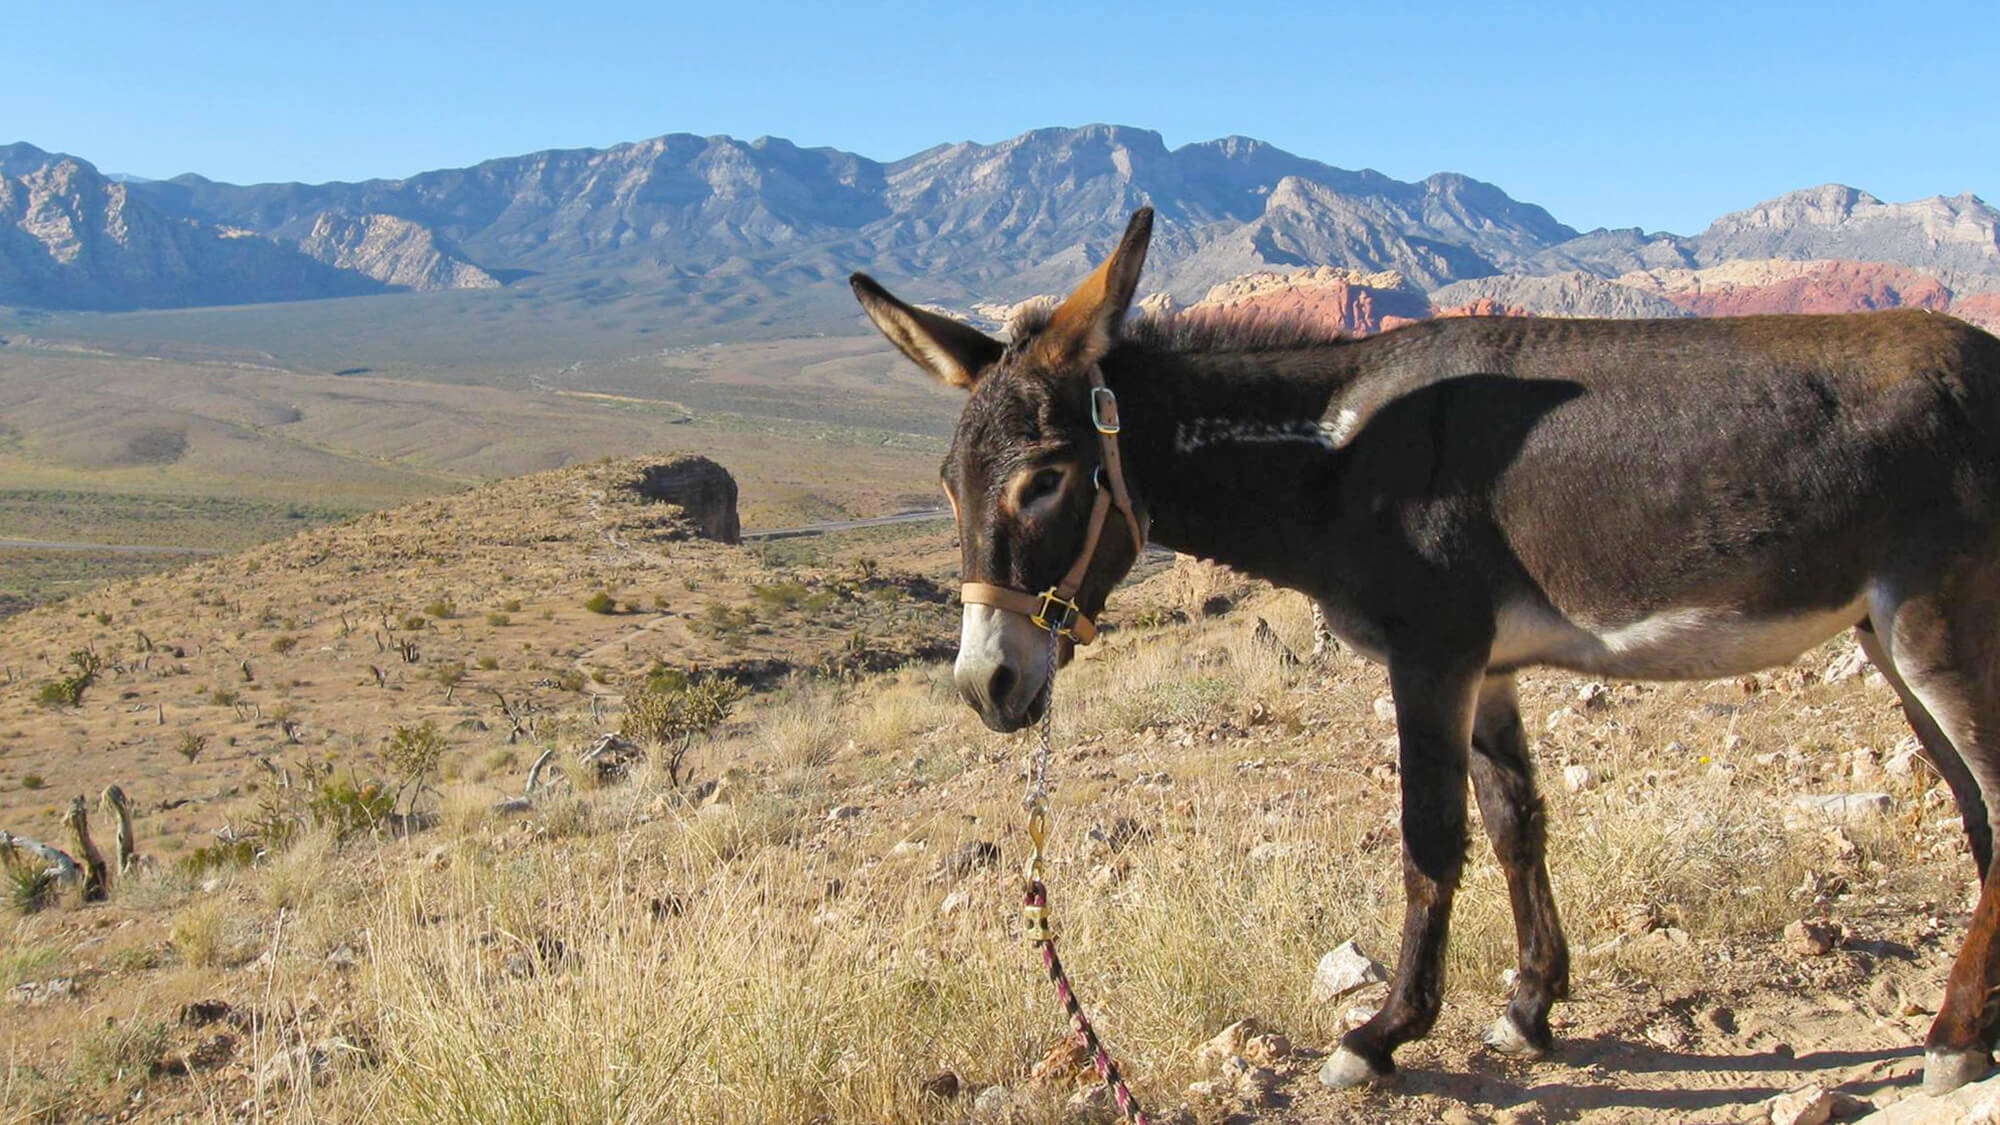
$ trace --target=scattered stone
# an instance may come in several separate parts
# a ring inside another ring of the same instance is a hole
[[[1064,1105],[1063,1122],[1078,1125],[1111,1125],[1121,1119],[1122,1115],[1109,1089],[1103,1083],[1096,1083],[1079,1089],[1071,1095]]]
[[[1838,823],[1860,823],[1887,815],[1893,807],[1893,799],[1889,794],[1878,792],[1837,794],[1806,794],[1795,797],[1790,812],[1796,816],[1823,818]]]
[[[956,913],[969,904],[971,896],[964,888],[953,889],[940,904],[939,911],[940,915],[949,916]]]
[[[1250,848],[1247,857],[1250,861],[1257,864],[1265,864],[1291,855],[1297,850],[1293,844],[1270,841],[1264,841]]]
[[[231,1005],[220,999],[196,1000],[183,1005],[178,1014],[178,1021],[183,1027],[201,1027],[222,1019],[231,1013]]]
[[[1763,1103],[1773,1125],[1823,1125],[1832,1118],[1852,1116],[1866,1107],[1866,1103],[1842,1092],[1814,1085],[1776,1096]]]
[[[1862,1118],[1863,1125],[2000,1125],[2000,1075],[1966,1085],[1943,1095],[1911,1094],[1887,1108]]]
[[[1067,1083],[1091,1065],[1087,1043],[1078,1035],[1072,1034],[1050,1048],[1031,1070],[1030,1077],[1035,1082],[1049,1084]]]
[[[1258,1066],[1273,1067],[1280,1061],[1291,1056],[1294,1050],[1288,1037],[1277,1031],[1252,1036],[1244,1043],[1243,1056]]]
[[[1387,968],[1366,955],[1353,940],[1348,940],[1324,955],[1316,967],[1311,993],[1314,1002],[1326,1003],[1371,984],[1389,980]]]
[[[1862,650],[1857,647],[1841,655],[1828,664],[1820,676],[1826,683],[1838,683],[1863,676],[1874,668]]]
[[[1786,927],[1784,934],[1788,949],[1795,955],[1801,957],[1817,957],[1826,955],[1846,941],[1847,931],[1845,926],[1834,922],[1808,919],[1796,921]]]
[[[973,1110],[977,1115],[996,1116],[1004,1111],[1012,1101],[1012,1094],[1007,1087],[995,1084],[984,1088],[973,1098]]]
[[[342,944],[330,952],[324,961],[329,967],[339,970],[346,970],[351,969],[358,963],[359,953],[352,945]]]
[[[75,996],[81,991],[74,978],[62,977],[36,982],[26,982],[16,986],[13,992],[15,1000],[19,1003],[32,1006]]]
[[[1639,936],[1658,929],[1664,925],[1664,914],[1658,906],[1650,902],[1625,903],[1610,910],[1610,919],[1620,932],[1633,936]]]
[[[1152,833],[1131,816],[1119,816],[1108,826],[1093,825],[1088,834],[1090,838],[1102,844],[1112,852],[1119,852],[1132,842],[1145,840]]]
[[[1545,724],[1546,732],[1553,734],[1568,726],[1580,725],[1582,721],[1582,715],[1571,707],[1565,706],[1553,711],[1548,717]]]
[[[1372,709],[1376,718],[1385,722],[1394,723],[1396,719],[1396,710],[1392,699],[1387,696],[1378,696],[1373,700]]]
[[[859,817],[863,810],[857,805],[843,805],[830,810],[827,816],[828,821],[833,822],[845,821]]]
[[[999,847],[990,841],[979,840],[966,842],[956,849],[940,863],[940,868],[943,874],[952,879],[962,879],[980,870],[994,867],[998,864],[1001,854]]]
[[[1255,1019],[1243,1019],[1228,1025],[1197,1049],[1195,1058],[1197,1069],[1206,1072],[1213,1072],[1231,1057],[1243,1054],[1250,1038],[1261,1034],[1261,1027]]]
[[[236,1042],[235,1038],[225,1033],[218,1033],[188,1049],[182,1060],[183,1068],[188,1071],[208,1071],[216,1069],[229,1062],[234,1055]]]
[[[1565,787],[1570,793],[1580,793],[1595,787],[1598,781],[1597,775],[1588,767],[1579,763],[1564,767],[1562,776]]]
[[[924,1095],[941,1100],[950,1100],[956,1098],[961,1090],[961,1080],[953,1071],[944,1070],[927,1080],[922,1087]]]
[[[1235,1103],[1251,1107],[1260,1107],[1269,1104],[1276,1090],[1279,1078],[1274,1071],[1254,1064],[1239,1055],[1233,1055],[1221,1062],[1215,1079],[1195,1082],[1188,1087],[1188,1092],[1195,1097]]]
[[[1885,775],[1899,780],[1913,777],[1925,768],[1925,762],[1920,747],[1912,741],[1898,746],[1883,762],[1882,769]]]
[[[1581,685],[1576,696],[1577,703],[1588,710],[1602,709],[1610,703],[1610,692],[1604,684],[1597,682],[1592,682]]]

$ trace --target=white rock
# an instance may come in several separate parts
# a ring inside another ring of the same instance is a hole
[[[1549,715],[1545,724],[1546,731],[1553,734],[1566,726],[1581,723],[1582,716],[1573,708],[1565,706],[1556,710]]]
[[[1836,683],[1862,676],[1873,670],[1872,664],[1858,647],[1831,661],[1822,674],[1822,678],[1829,683]]]
[[[1563,781],[1567,790],[1572,793],[1580,793],[1595,787],[1598,779],[1593,771],[1585,765],[1575,764],[1563,768]]]
[[[1393,723],[1396,719],[1396,711],[1392,698],[1385,696],[1375,698],[1373,705],[1373,710],[1376,717],[1383,721]]]
[[[1368,985],[1389,980],[1386,967],[1367,956],[1354,941],[1349,940],[1324,955],[1316,967],[1311,993],[1312,999],[1318,1003],[1326,1003]]]
[[[851,805],[843,805],[830,810],[827,817],[828,821],[841,821],[855,818],[860,816],[863,810],[859,806]]]
[[[1794,797],[1793,812],[1809,817],[1818,817],[1838,823],[1857,823],[1874,819],[1888,814],[1894,805],[1890,794],[1877,792],[1836,794],[1805,794]]]
[[[1293,844],[1271,841],[1264,841],[1252,847],[1246,856],[1252,863],[1265,864],[1292,855],[1296,850]]]
[[[1850,1095],[1813,1085],[1768,1099],[1764,1104],[1773,1125],[1822,1125],[1835,1116],[1850,1116],[1863,1105]]]
[[[939,907],[939,914],[948,916],[957,912],[966,906],[970,901],[970,895],[965,889],[961,888],[952,891],[948,894]]]
[[[975,1113],[983,1115],[998,1115],[1008,1108],[1012,1100],[1011,1092],[1004,1085],[988,1085],[973,1099],[973,1109]]]
[[[1610,701],[1610,692],[1603,683],[1591,682],[1580,686],[1576,696],[1577,702],[1587,709],[1597,709],[1606,706]]]

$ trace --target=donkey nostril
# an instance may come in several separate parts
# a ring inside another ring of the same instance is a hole
[[[1015,675],[1011,669],[1003,665],[993,672],[988,685],[988,700],[995,706],[1002,706],[1014,684]]]

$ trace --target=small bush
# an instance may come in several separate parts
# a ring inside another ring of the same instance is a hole
[[[92,1086],[107,1086],[134,1078],[150,1076],[160,1063],[168,1044],[168,1027],[163,1021],[135,1019],[121,1023],[109,1023],[86,1034],[78,1041],[73,1059],[73,1068],[78,1078]]]
[[[487,614],[485,620],[488,625],[494,627],[505,627],[511,624],[511,618],[509,614],[504,612],[492,612]]]
[[[490,656],[481,656],[477,663],[478,667],[482,670],[489,671],[495,670],[500,666],[497,658]]]
[[[298,637],[287,634],[282,634],[273,638],[270,645],[271,651],[280,655],[288,654],[296,648],[298,643]]]
[[[211,703],[220,706],[233,706],[240,697],[236,691],[226,688],[216,688],[209,695]]]
[[[401,628],[405,631],[413,632],[423,630],[428,623],[423,616],[412,614],[404,618],[401,623]]]
[[[198,848],[181,857],[176,865],[181,872],[190,878],[199,879],[217,871],[248,866],[255,861],[257,853],[256,840],[245,838],[227,842],[221,841]]]
[[[39,790],[45,787],[46,781],[43,776],[35,773],[30,773],[23,776],[20,781],[20,787],[24,790]]]
[[[502,608],[509,613],[520,612],[523,604],[520,599],[508,599],[503,603]]]
[[[8,903],[13,910],[21,915],[33,914],[54,904],[58,895],[58,882],[53,872],[46,867],[34,862],[25,862],[7,867],[5,874]]]
[[[616,612],[617,604],[615,599],[607,593],[600,591],[585,601],[583,607],[590,612],[603,615],[610,615]]]
[[[431,603],[425,607],[425,613],[435,620],[448,620],[456,617],[456,607],[451,601],[439,600]]]
[[[207,736],[184,730],[177,740],[175,750],[190,764],[196,761],[207,745]]]
[[[742,689],[731,681],[710,678],[658,691],[649,686],[629,695],[626,714],[621,725],[621,733],[629,739],[661,747],[665,752],[669,783],[678,787],[682,780],[682,762],[695,739],[704,736],[726,720]]]
[[[221,961],[224,951],[226,917],[224,905],[214,901],[201,901],[182,910],[174,916],[170,926],[169,942],[187,965],[199,968],[213,967]]]

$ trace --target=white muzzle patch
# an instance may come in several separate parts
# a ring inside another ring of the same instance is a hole
[[[1027,709],[1046,686],[1049,671],[1047,651],[1048,635],[1022,615],[986,605],[966,605],[963,610],[960,646],[954,668],[954,681],[962,696],[992,724],[996,719],[1015,727],[1025,719]]]

